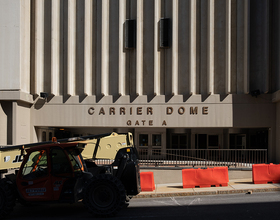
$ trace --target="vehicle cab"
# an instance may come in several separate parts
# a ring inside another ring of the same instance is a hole
[[[26,150],[27,154],[24,158],[23,162],[19,170],[16,181],[18,191],[22,199],[28,202],[49,201],[59,201],[59,200],[71,202],[75,200],[75,187],[77,187],[77,180],[82,176],[85,169],[82,158],[80,155],[83,149],[83,145],[76,143],[69,143],[61,144],[55,143],[53,144],[43,145]]]

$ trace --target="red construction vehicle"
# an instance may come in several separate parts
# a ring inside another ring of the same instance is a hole
[[[136,149],[128,143],[123,146],[118,145],[118,150],[111,148],[115,151],[115,158],[112,164],[99,166],[92,161],[86,163],[91,166],[88,168],[81,153],[91,141],[80,141],[78,142],[44,144],[26,149],[26,153],[19,169],[14,173],[6,175],[6,177],[0,180],[0,218],[6,217],[12,210],[17,200],[22,203],[26,204],[52,202],[60,202],[72,203],[82,201],[90,212],[95,215],[104,216],[110,216],[114,215],[121,209],[126,206],[126,203],[131,196],[137,195],[140,191],[140,183],[138,158]],[[95,143],[95,147],[99,148],[100,137]],[[109,138],[104,142],[109,143],[111,138]],[[21,147],[22,155],[24,152],[23,147]],[[113,134],[112,138],[118,136]],[[96,156],[97,150],[94,150]]]

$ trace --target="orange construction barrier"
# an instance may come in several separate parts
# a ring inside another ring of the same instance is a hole
[[[215,187],[222,186],[228,186],[229,179],[228,176],[228,168],[226,167],[213,167],[215,168],[199,169],[201,168],[195,169],[184,169],[182,170],[182,174],[183,188],[208,187],[215,186]]]
[[[154,177],[153,172],[141,172],[140,175],[140,180],[141,190],[144,191],[151,191],[155,190],[155,188]]]
[[[280,164],[278,165],[274,164],[270,163],[272,164],[254,164],[252,167],[252,171],[253,183],[256,184],[266,184],[271,182],[272,183],[280,183]]]

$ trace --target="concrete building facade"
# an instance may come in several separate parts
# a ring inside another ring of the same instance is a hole
[[[103,133],[112,131],[121,132],[133,131],[136,145],[140,149],[146,149],[149,155],[154,148],[163,152],[167,149],[268,149],[268,162],[280,162],[280,12],[280,1],[274,0],[113,0],[0,0],[0,145],[20,144],[48,140],[53,136],[62,137]]]

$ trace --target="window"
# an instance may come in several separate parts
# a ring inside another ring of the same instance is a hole
[[[195,137],[195,145],[196,149],[217,149],[219,146],[219,135],[215,135],[201,134],[196,134]]]
[[[81,161],[78,155],[80,154],[80,152],[78,153],[73,151],[75,150],[70,150],[69,152],[68,150],[68,156],[70,160],[72,166],[74,170],[74,172],[79,172],[83,171],[81,170],[83,166]]]
[[[49,132],[49,141],[52,141],[52,136],[53,138],[52,133],[52,132]]]
[[[44,130],[42,133],[42,140],[43,142],[47,141],[46,133],[47,134]]]
[[[246,135],[244,134],[230,134],[230,149],[246,149]]]
[[[171,139],[171,148],[174,149],[185,149],[189,148],[187,146],[187,135],[185,134],[172,134]]]
[[[219,145],[219,139],[218,135],[208,135],[208,147],[218,147]]]
[[[196,149],[207,149],[207,134],[196,134],[195,137],[195,143]]]
[[[51,152],[52,160],[52,171],[54,175],[69,173],[72,173],[72,169],[70,165],[69,160],[67,157],[67,156],[61,148],[53,148]]]
[[[162,145],[161,142],[161,135],[157,134],[153,134],[152,137],[152,146],[161,146]]]
[[[40,150],[42,151],[36,151],[31,153],[29,156],[28,160],[23,169],[22,174],[24,179],[33,179],[42,177],[48,175],[48,170],[47,155],[45,150]]]
[[[52,158],[52,171],[54,175],[68,174],[72,174],[72,173],[74,169],[74,172],[81,172],[82,166],[80,159],[78,157],[79,151],[78,153],[74,152],[76,150],[73,150],[65,151],[60,148],[53,148],[51,152]]]
[[[148,146],[148,134],[140,134],[139,137],[139,146]]]

